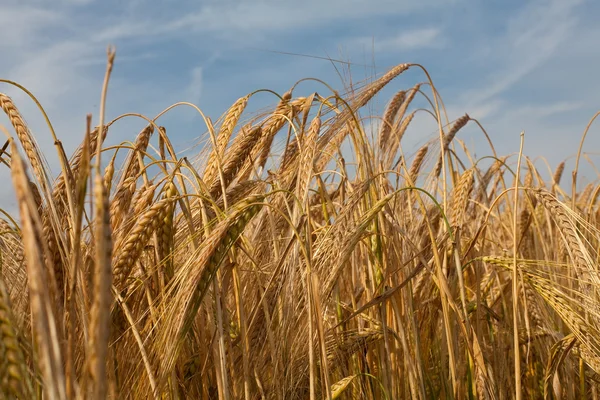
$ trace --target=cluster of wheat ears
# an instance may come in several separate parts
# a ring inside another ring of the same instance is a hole
[[[427,72],[419,65],[403,64],[344,94],[293,96],[293,89],[278,98],[278,105],[268,113],[241,118],[254,93],[241,98],[215,123],[204,116],[209,138],[202,163],[178,157],[164,129],[152,118],[131,144],[102,145],[114,121],[104,123],[104,103],[115,52],[109,52],[98,125],[92,130],[90,116],[84,140],[69,159],[54,136],[62,171],[56,180],[51,179],[41,152],[12,99],[0,92],[0,105],[12,124],[0,161],[10,171],[19,209],[19,216],[5,213],[0,221],[0,392],[1,398],[38,399],[112,398],[167,399],[421,399],[598,398],[600,363],[600,274],[598,268],[600,186],[590,184],[578,192],[574,170],[572,187],[565,191],[559,185],[565,163],[559,165],[551,181],[546,181],[523,153],[499,157],[490,143],[489,163],[474,159],[456,134],[467,124],[481,125],[467,115],[450,122]],[[375,140],[369,139],[359,113],[383,87],[410,68],[421,69],[427,81],[394,94],[383,113]],[[401,141],[416,112],[429,112],[439,125],[439,134],[413,154],[404,154]],[[430,111],[410,107],[417,95],[430,101]],[[274,153],[275,136],[287,138],[282,152]],[[352,155],[340,151],[343,142],[351,143]],[[119,166],[115,153],[128,153]]]

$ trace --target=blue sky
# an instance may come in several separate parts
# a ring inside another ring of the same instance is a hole
[[[421,63],[428,69],[447,106],[451,120],[466,113],[480,120],[491,136],[500,154],[518,151],[520,131],[525,130],[525,154],[546,157],[554,169],[557,163],[575,154],[584,127],[600,106],[600,81],[595,79],[600,59],[600,28],[595,17],[600,11],[600,3],[589,0],[431,0],[409,1],[402,0],[256,1],[224,0],[191,1],[0,0],[0,23],[4,33],[0,46],[0,77],[17,81],[32,91],[44,105],[68,151],[72,151],[82,138],[87,112],[97,117],[107,44],[116,45],[117,57],[109,91],[107,114],[109,119],[125,112],[138,112],[151,117],[176,101],[191,101],[215,121],[236,99],[256,89],[267,88],[283,93],[302,77],[321,78],[339,90],[344,87],[331,62],[313,58],[279,54],[268,51],[299,53],[352,61],[352,80],[360,81],[401,62]],[[177,147],[183,149],[206,132],[194,110],[180,108],[166,116],[163,122]],[[0,84],[0,90],[13,96],[43,148],[53,152],[51,138],[32,102],[13,88]],[[416,145],[435,136],[435,124],[424,115],[416,119],[404,146]],[[376,101],[375,107],[383,107],[393,92],[426,79],[416,68],[397,79]],[[112,141],[132,140],[144,123],[127,119],[116,129]],[[482,156],[489,153],[480,134],[472,127],[459,135]],[[586,149],[593,153],[600,143],[597,128],[592,128]],[[252,103],[256,107],[272,104],[276,98],[262,94]],[[306,95],[321,88],[306,83],[293,94]],[[48,162],[57,171],[56,159],[49,155]],[[6,171],[0,169],[0,179],[7,179]],[[3,115],[0,124],[9,125]]]

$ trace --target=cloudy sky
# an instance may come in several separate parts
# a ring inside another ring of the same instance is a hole
[[[117,57],[109,91],[107,115],[109,119],[126,112],[138,112],[151,117],[177,100],[193,102],[215,121],[236,99],[259,88],[267,88],[283,93],[302,77],[321,78],[337,89],[343,89],[343,83],[330,60],[286,54],[282,52],[352,61],[352,80],[360,81],[402,62],[420,63],[428,69],[445,102],[452,120],[465,113],[480,120],[489,132],[500,154],[517,152],[520,132],[525,130],[525,153],[533,157],[545,156],[553,169],[561,160],[574,157],[584,127],[600,106],[600,81],[596,79],[600,57],[600,27],[597,23],[600,3],[590,0],[351,0],[305,1],[177,0],[150,1],[134,0],[0,0],[0,25],[3,29],[3,39],[0,43],[0,77],[22,83],[41,100],[69,153],[81,141],[86,113],[93,113],[96,121],[108,43],[117,47]],[[183,148],[206,132],[201,120],[191,108],[180,108],[169,114],[162,122],[178,147]],[[32,102],[13,88],[0,83],[0,90],[12,96],[34,130],[41,146],[52,152],[52,141]],[[376,102],[382,108],[393,92],[425,80],[424,74],[416,69],[398,78]],[[433,137],[435,125],[425,120],[417,121],[409,139],[416,143]],[[143,122],[124,120],[113,141],[132,140]],[[474,129],[460,134],[481,156],[490,153]],[[598,128],[591,129],[587,150],[593,154],[600,144]],[[258,95],[255,105],[273,104],[274,96]],[[316,89],[309,85],[300,86],[294,95],[306,95]],[[0,115],[0,124],[8,126],[7,120]],[[1,170],[0,179],[7,179],[6,171]],[[590,179],[595,179],[595,172],[590,168]],[[49,164],[57,166],[50,155]]]

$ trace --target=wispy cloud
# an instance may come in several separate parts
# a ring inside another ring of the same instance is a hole
[[[199,66],[192,69],[191,73],[191,77],[188,89],[188,94],[191,102],[198,103],[202,95],[203,87],[203,67]]]
[[[506,25],[503,33],[494,38],[489,38],[493,43],[489,46],[494,50],[488,56],[495,68],[485,80],[490,83],[467,93],[463,96],[475,104],[480,103],[501,94],[519,82],[547,62],[561,44],[570,39],[577,24],[579,16],[574,12],[582,0],[542,0],[529,3],[522,11],[511,18]]]
[[[130,22],[122,21],[118,24],[110,27],[96,37],[100,40],[112,40],[149,34],[156,35],[171,33],[209,32],[233,40],[243,41],[244,37],[234,36],[241,33],[248,35],[310,29],[314,27],[338,23],[350,24],[355,20],[381,16],[397,16],[413,14],[436,7],[442,7],[463,2],[459,0],[449,2],[438,0],[425,0],[417,2],[405,0],[396,1],[390,0],[381,0],[374,2],[366,2],[358,0],[332,0],[325,2],[314,0],[308,0],[301,2],[283,2],[275,0],[266,0],[250,2],[239,0],[224,0],[226,1],[192,2],[183,2],[186,12],[155,25],[153,8],[139,8],[147,20]]]
[[[405,30],[394,36],[372,37],[364,37],[356,39],[356,44],[364,46],[374,46],[375,51],[380,52],[395,52],[405,50],[409,50],[433,48],[439,48],[443,46],[445,42],[443,37],[441,28],[435,27],[428,27],[409,30]]]

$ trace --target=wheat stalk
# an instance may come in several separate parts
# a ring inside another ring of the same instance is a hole
[[[111,268],[112,254],[112,230],[111,232],[107,189],[104,184],[102,175],[95,175],[94,188],[95,210],[95,253],[93,281],[94,295],[90,319],[91,342],[89,343],[90,351],[89,360],[95,398],[102,399],[106,397],[106,369],[108,348],[110,332],[110,311],[112,304],[112,272]]]

